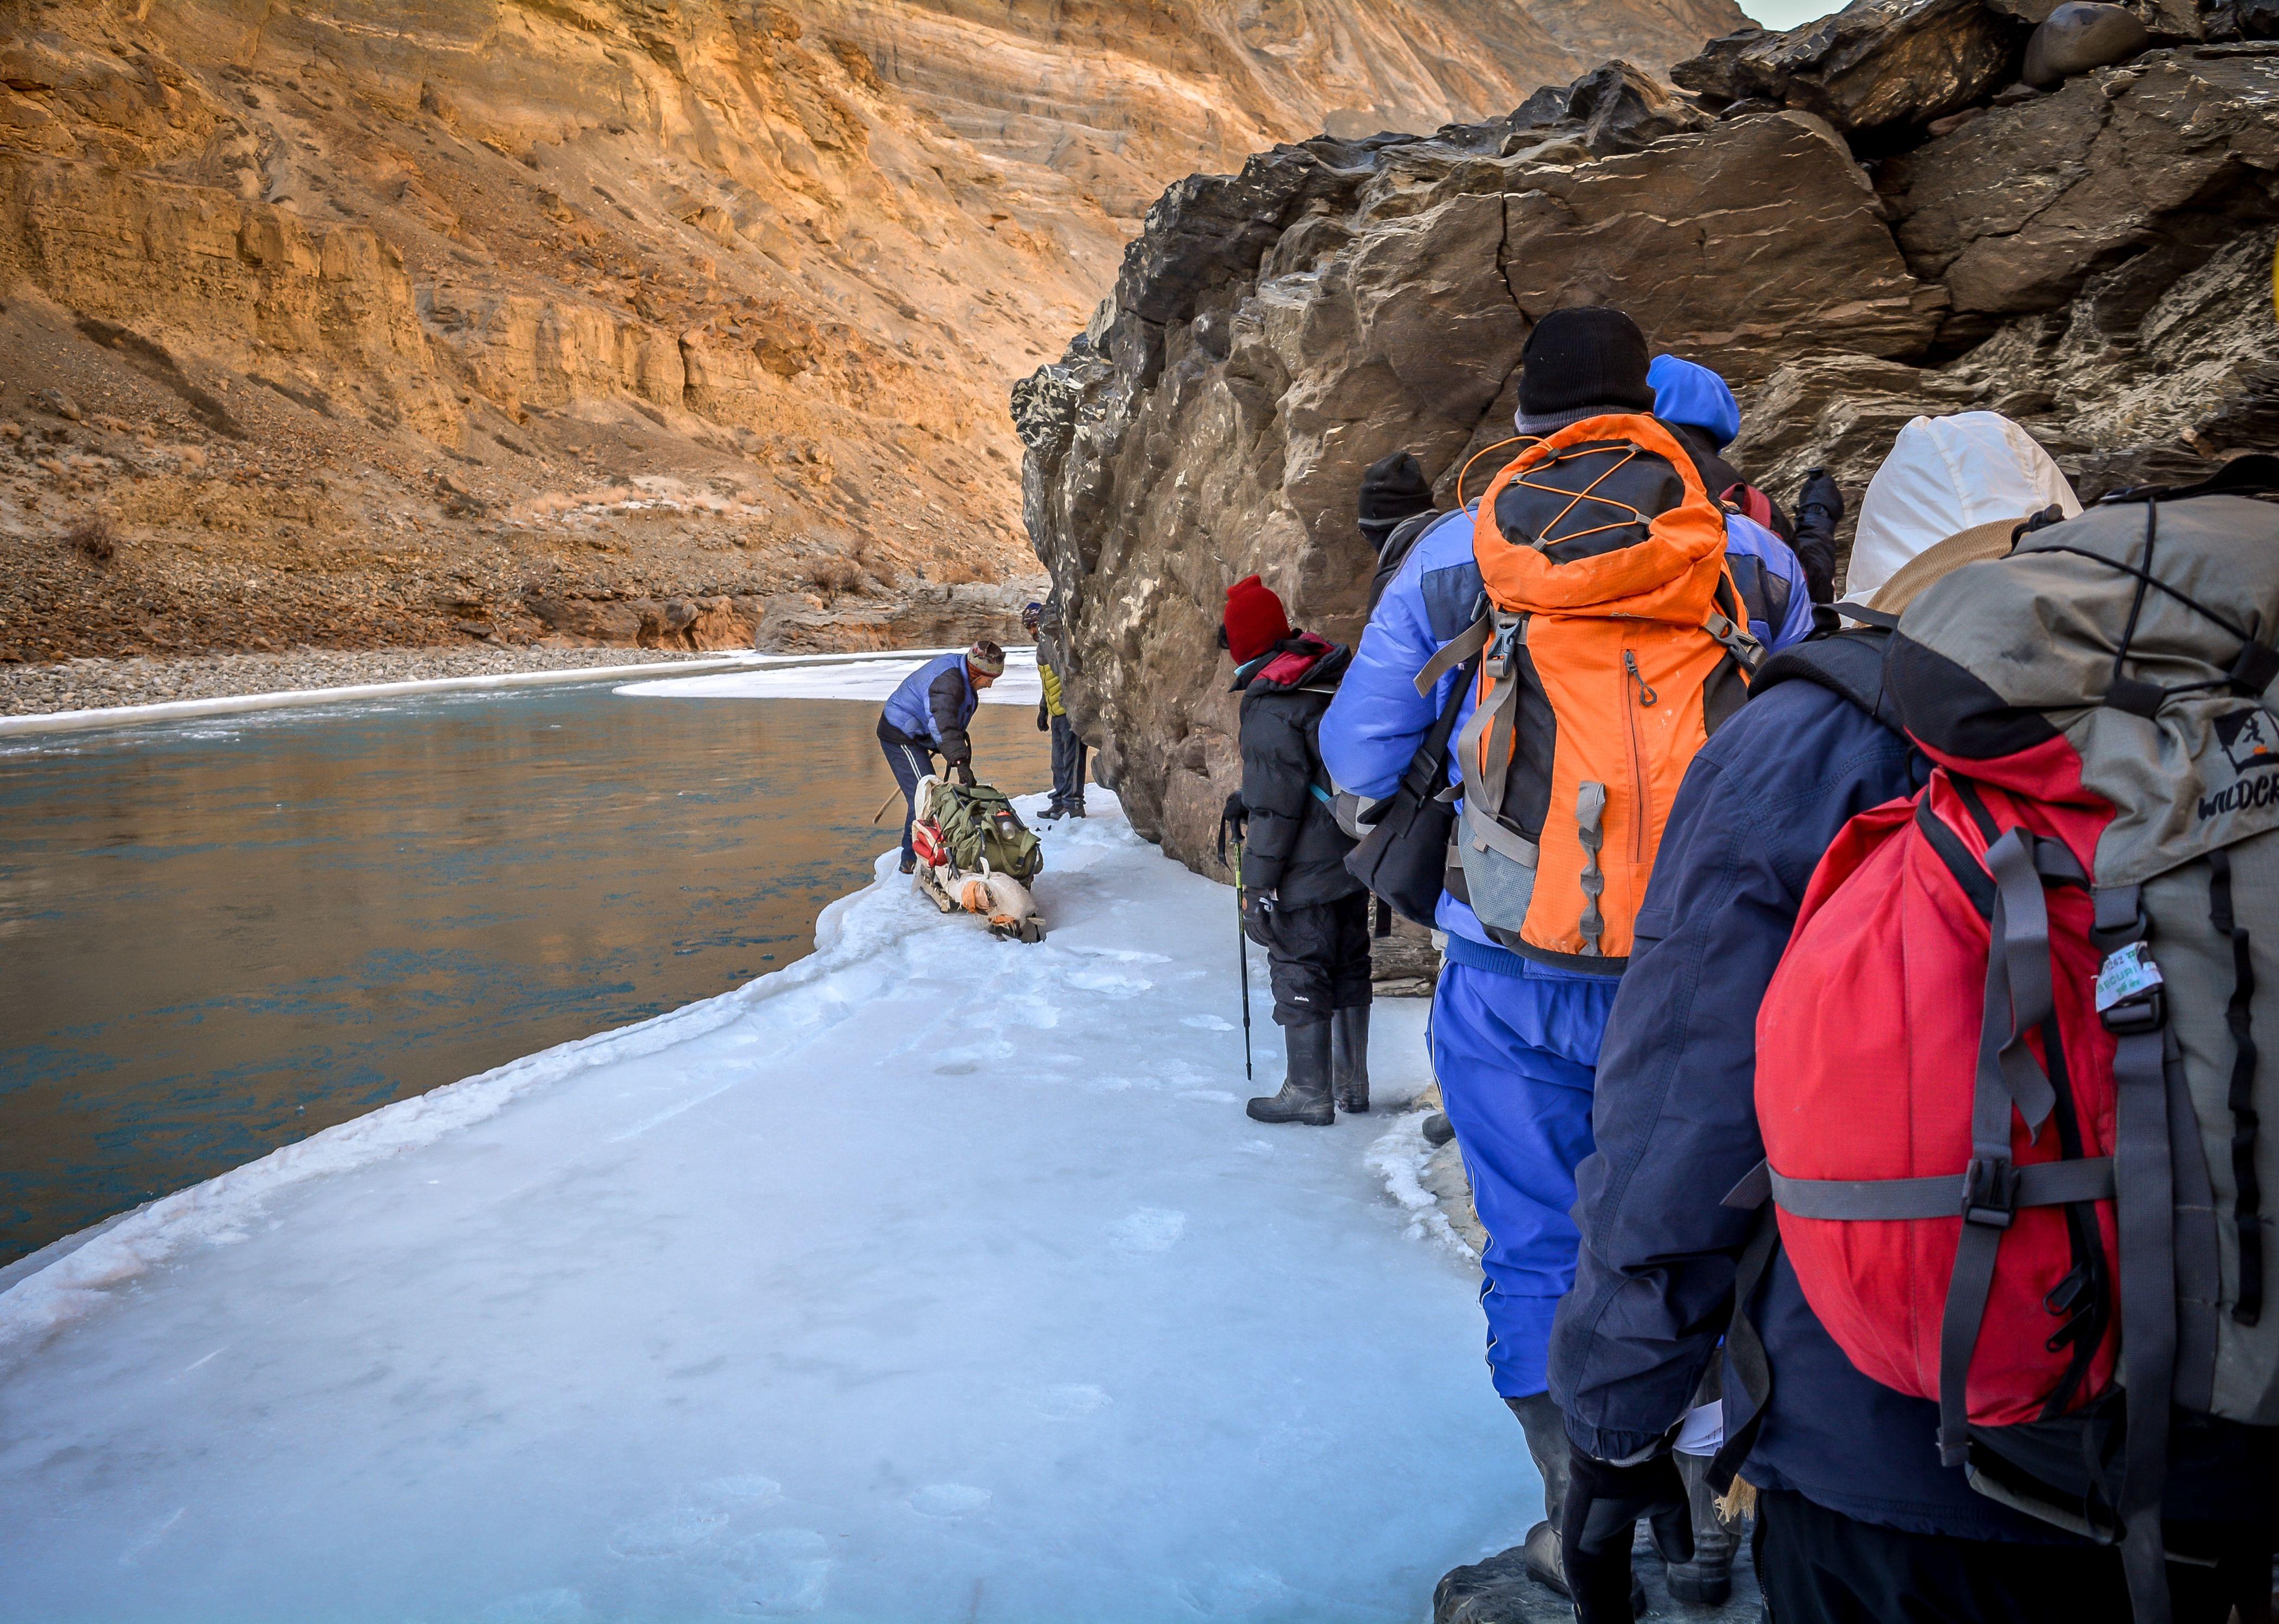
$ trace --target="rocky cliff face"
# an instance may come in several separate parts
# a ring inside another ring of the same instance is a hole
[[[2152,49],[2038,95],[2016,83],[2035,0],[1863,0],[1836,19],[1786,35],[1742,33],[1673,70],[1681,95],[1615,65],[1500,119],[1413,138],[1303,142],[1169,190],[1126,257],[1112,297],[1059,361],[1016,387],[1028,531],[1070,612],[1077,714],[1136,821],[1198,865],[1237,771],[1234,709],[1212,637],[1225,585],[1255,571],[1291,602],[1295,620],[1339,640],[1357,636],[1372,557],[1352,522],[1360,471],[1392,450],[1416,452],[1449,506],[1466,456],[1510,434],[1519,354],[1534,318],[1558,305],[1608,302],[1631,310],[1656,346],[1717,367],[1743,395],[1738,465],[1785,500],[1808,467],[1826,465],[1856,498],[1899,426],[1912,415],[1991,406],[2023,421],[2091,494],[2126,477],[2182,471],[2237,448],[2279,446],[2271,272],[2279,212],[2279,45],[2198,41],[2198,18],[2146,4]]]
[[[1140,213],[1169,179],[1318,129],[1424,128],[1503,109],[1612,42],[1662,65],[1741,20],[1730,0],[1121,0],[1044,8],[1003,0],[467,0],[278,8],[255,0],[0,0],[0,659],[165,647],[482,638],[840,646],[1001,632],[1031,588],[1002,392],[1093,308]]]

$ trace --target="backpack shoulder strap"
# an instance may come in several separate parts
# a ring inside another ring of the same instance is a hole
[[[1441,510],[1429,509],[1403,520],[1388,536],[1378,555],[1378,563],[1371,578],[1367,611],[1372,613],[1421,537],[1445,514]]]
[[[1806,680],[1830,690],[1891,729],[1901,731],[1898,711],[1884,681],[1884,662],[1892,632],[1880,628],[1864,628],[1807,640],[1773,655],[1757,672],[1751,687],[1752,699],[1788,680]]]

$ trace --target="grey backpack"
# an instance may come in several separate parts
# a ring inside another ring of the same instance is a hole
[[[2022,529],[2008,557],[1958,570],[1926,591],[1899,621],[1884,673],[1907,732],[1952,774],[2103,820],[2091,853],[2057,854],[2038,884],[2088,883],[2093,900],[2097,1017],[2114,1038],[2112,1200],[2117,1252],[2109,1283],[2118,1335],[2119,1386],[2097,1401],[2031,1424],[1971,1431],[1973,1486],[2075,1531],[2122,1545],[2138,1624],[2168,1617],[2160,1521],[2174,1404],[2198,1444],[2279,1424],[2279,1259],[2272,1231],[2279,1173],[2279,458],[2252,456],[2200,486],[2119,493],[2071,520]],[[2047,954],[2013,930],[2006,945],[1998,916],[1996,951]],[[2026,998],[2013,975],[2012,1008],[1986,1015],[2018,1023]],[[2045,911],[2030,897],[2013,922]]]

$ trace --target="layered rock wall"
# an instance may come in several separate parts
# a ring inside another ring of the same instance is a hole
[[[1340,640],[1356,636],[1373,558],[1352,522],[1361,470],[1392,450],[1414,451],[1450,506],[1466,459],[1511,433],[1518,355],[1534,320],[1560,305],[1613,303],[1638,318],[1653,344],[1723,371],[1746,406],[1738,463],[1785,500],[1808,468],[1827,466],[1856,498],[1899,426],[1913,415],[1992,406],[2023,421],[2093,494],[2122,479],[2180,471],[2239,448],[2279,446],[2270,272],[2279,214],[2279,45],[2176,40],[2040,95],[2013,88],[2030,19],[1973,0],[1862,0],[1839,18],[1787,36],[1743,34],[1674,73],[1693,93],[1673,96],[1638,73],[1613,66],[1504,119],[1413,138],[1308,142],[1257,156],[1235,175],[1189,179],[1159,200],[1109,300],[1059,361],[1016,387],[1014,414],[1026,444],[1024,519],[1072,626],[1072,707],[1137,823],[1199,867],[1237,771],[1234,707],[1212,638],[1224,586],[1254,571],[1286,598],[1297,621]]]

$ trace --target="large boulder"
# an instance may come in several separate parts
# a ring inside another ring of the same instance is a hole
[[[1296,621],[1339,640],[1358,635],[1373,560],[1352,517],[1361,471],[1388,451],[1413,451],[1449,506],[1466,459],[1510,436],[1518,355],[1534,320],[1560,305],[1605,301],[1630,310],[1655,345],[1718,367],[1741,392],[1745,423],[1732,460],[1784,501],[1810,468],[1827,467],[1856,502],[1898,431],[1912,416],[1991,408],[2023,423],[2091,497],[2120,483],[2195,473],[2237,449],[2279,448],[2279,364],[2271,360],[2271,269],[2279,222],[2279,50],[2238,44],[2161,49],[1894,150],[1869,141],[1870,165],[1817,112],[1731,110],[1715,125],[1617,65],[1503,119],[1414,138],[1309,142],[1256,157],[1239,175],[1184,181],[1158,202],[1111,297],[1063,356],[1015,387],[1029,535],[1067,610],[1072,710],[1138,826],[1205,869],[1222,802],[1236,782],[1236,709],[1213,633],[1226,585],[1255,571],[1286,599]],[[1926,5],[1901,10],[1924,27],[1947,12]],[[1464,495],[1508,454],[1489,449]]]
[[[2029,30],[2022,21],[1976,0],[1858,0],[1833,16],[1785,34],[1747,29],[1710,42],[1702,54],[1671,67],[1676,83],[1720,103],[1765,101],[1817,113],[1845,134],[1921,125],[1968,105],[2014,77]]]
[[[2152,51],[2131,64],[2071,80],[2052,96],[2000,107],[1881,165],[1878,182],[1898,222],[1897,239],[1916,274],[1944,281],[1961,318],[1988,318],[2056,309],[2072,300],[2091,274],[2127,264],[2133,315],[2265,212],[2279,161],[2279,50],[2202,48]]]
[[[1630,88],[1605,80],[1575,106],[1403,142],[1306,143],[1262,156],[1230,181],[1185,183],[1159,203],[1110,302],[1064,356],[1016,388],[1016,421],[1028,446],[1024,501],[1032,541],[1053,576],[1071,625],[1073,709],[1136,823],[1184,858],[1201,862],[1236,775],[1235,709],[1212,635],[1224,585],[1255,570],[1285,597],[1296,620],[1336,638],[1358,635],[1370,556],[1352,524],[1361,471],[1388,450],[1410,449],[1446,492],[1468,452],[1508,436],[1517,359],[1534,319],[1559,305],[1615,301],[1636,316],[1657,346],[1714,359],[1739,381],[1762,377],[1808,338],[1863,356],[1913,355],[1931,341],[1943,302],[1909,273],[1881,218],[1879,200],[1839,138],[1818,119],[1785,113],[1730,120],[1596,157],[1587,145],[1592,120]]]

